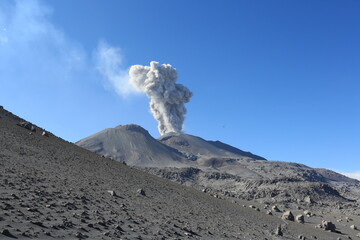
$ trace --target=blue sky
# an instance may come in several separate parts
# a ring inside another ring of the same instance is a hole
[[[188,87],[195,94],[186,106],[188,110],[184,127],[185,132],[211,140],[218,140],[273,160],[297,162],[313,167],[322,167],[348,173],[360,173],[359,157],[360,153],[360,80],[360,1],[322,0],[312,1],[264,0],[242,1],[199,0],[195,1],[141,0],[108,0],[16,1],[6,0],[0,2],[0,105],[65,139],[73,142],[106,128],[131,123],[139,124],[148,130],[152,136],[158,137],[157,124],[150,113],[147,97],[126,87],[127,70],[134,64],[148,65],[152,60],[170,64],[178,70],[179,76],[178,82]]]

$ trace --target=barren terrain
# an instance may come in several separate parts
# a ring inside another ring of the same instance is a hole
[[[258,202],[218,196],[160,178],[111,159],[103,157],[65,141],[49,133],[44,134],[41,128],[34,126],[33,131],[17,125],[23,120],[0,108],[0,239],[156,239],[297,239],[305,237],[309,239],[345,239],[350,235],[354,240],[358,230],[349,229],[352,224],[359,226],[359,217],[339,214],[318,213],[314,216],[305,217],[305,224],[281,219],[282,213],[287,210],[293,210],[295,215],[304,209],[288,209],[280,208],[280,212],[276,212],[272,215],[265,214],[272,207]],[[332,221],[341,233],[329,232],[314,227],[323,220]],[[281,226],[281,233],[275,231]],[[342,219],[340,223],[335,220]]]

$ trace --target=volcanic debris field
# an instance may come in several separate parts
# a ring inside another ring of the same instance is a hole
[[[86,150],[62,139],[12,114],[0,107],[0,239],[327,239],[356,239],[360,219],[356,200],[350,201],[346,212],[336,212],[326,211],[322,214],[320,209],[305,214],[302,207],[288,209],[267,205],[258,201],[246,200],[240,198],[215,194],[179,184],[142,171],[122,163]],[[289,209],[295,217],[303,213],[304,223],[293,221],[289,215]],[[329,222],[336,225],[335,230]]]

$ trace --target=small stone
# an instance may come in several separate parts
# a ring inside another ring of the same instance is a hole
[[[304,202],[309,203],[313,203],[313,201],[310,196],[306,196],[304,199]]]
[[[38,226],[43,227],[44,227],[43,223],[38,221],[30,221],[30,223],[31,223]]]
[[[301,234],[297,237],[300,239],[305,240],[307,238]]]
[[[284,213],[281,218],[285,220],[294,221],[294,217],[291,211],[288,211],[284,212]]]
[[[249,205],[249,208],[257,208],[253,205]]]
[[[119,225],[115,225],[114,229],[119,231],[123,231],[123,230]]]
[[[297,215],[295,219],[296,221],[296,222],[300,223],[304,223],[304,217],[301,213],[300,215]]]
[[[117,196],[115,192],[116,191],[110,190],[106,191],[111,194],[113,196]]]
[[[43,131],[42,134],[42,136],[49,137],[49,134],[45,131]]]
[[[273,207],[272,205],[272,210],[276,212],[280,212],[279,208],[275,205]]]
[[[11,196],[15,199],[19,199],[19,198],[16,194],[12,193]]]
[[[271,210],[269,210],[265,213],[268,215],[273,215],[273,214]]]
[[[309,210],[305,210],[304,213],[305,216],[310,217],[312,216],[312,214]]]
[[[321,227],[326,231],[336,232],[335,231],[336,227],[332,222],[323,220],[321,224]]]
[[[80,232],[77,232],[75,235],[75,237],[80,239],[85,238],[85,235]]]
[[[275,230],[275,234],[279,236],[282,236],[283,235],[281,227],[281,225],[278,225]]]
[[[350,228],[354,230],[357,230],[357,226],[355,225],[351,225]]]
[[[144,190],[140,188],[140,189],[137,190],[137,194],[139,195],[146,196],[146,194]]]
[[[39,211],[35,208],[27,208],[26,210],[30,212],[36,212]]]
[[[4,235],[10,237],[12,237],[12,235],[8,229],[4,229],[0,232]]]

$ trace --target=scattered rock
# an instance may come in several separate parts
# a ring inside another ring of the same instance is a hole
[[[285,220],[294,221],[294,216],[291,211],[287,211],[285,212],[284,212],[281,218]]]
[[[119,225],[115,225],[114,229],[118,231],[124,231]]]
[[[146,196],[146,194],[144,190],[140,188],[140,189],[137,190],[137,194],[139,195]]]
[[[28,122],[24,121],[21,122],[17,124],[17,125],[33,132],[36,132],[36,130],[35,126]]]
[[[272,211],[270,210],[269,209],[266,213],[266,214],[271,215],[273,215]]]
[[[15,199],[19,199],[19,198],[16,194],[12,193],[11,196]]]
[[[334,225],[331,221],[327,221],[323,220],[321,224],[321,229],[322,227],[325,231],[329,231],[334,232],[336,231],[336,228],[335,223]]]
[[[310,196],[306,196],[304,199],[304,202],[309,203],[313,203],[313,201]]]
[[[8,229],[4,229],[0,232],[5,236],[10,237],[14,237],[13,236]]]
[[[296,222],[300,223],[304,223],[304,217],[301,213],[300,215],[297,215],[295,219],[296,221]]]
[[[257,208],[253,205],[249,205],[249,208]]]
[[[350,228],[354,230],[357,230],[357,226],[355,225],[351,225]]]
[[[305,240],[307,238],[301,234],[297,237],[300,239]]]
[[[191,237],[193,235],[191,233],[185,232],[184,231],[184,235]]]
[[[276,212],[280,212],[279,208],[275,205],[273,207],[272,205],[272,210]]]
[[[43,223],[38,221],[30,221],[30,223],[31,223],[38,226],[43,227],[44,227]]]
[[[75,235],[76,238],[82,239],[88,237],[80,232],[77,232]]]
[[[279,236],[283,236],[283,231],[282,233],[281,225],[278,225],[275,230],[275,234]]]
[[[114,192],[116,191],[110,190],[106,191],[111,194],[112,196],[116,196],[118,195]]]
[[[26,210],[30,212],[38,212],[38,209],[36,208],[27,208]]]
[[[311,212],[309,210],[305,210],[304,213],[305,216],[309,217],[313,216]]]

